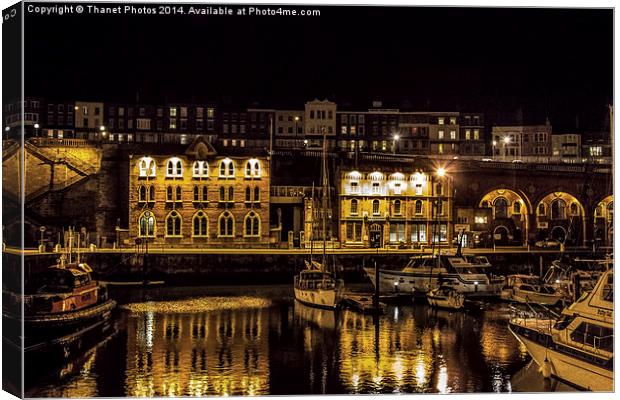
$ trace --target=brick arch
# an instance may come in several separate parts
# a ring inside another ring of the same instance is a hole
[[[477,204],[478,207],[482,207],[482,202],[487,201],[493,209],[492,235],[495,235],[497,229],[503,227],[511,238],[517,240],[517,232],[520,232],[521,237],[521,241],[527,240],[531,229],[529,217],[533,210],[532,205],[528,196],[520,190],[507,187],[502,185],[487,191],[480,198]],[[507,215],[504,217],[497,218],[495,204],[500,199],[505,199],[507,208]],[[518,214],[513,213],[515,202],[519,202],[522,207]]]
[[[499,186],[489,190],[485,190],[484,193],[477,202],[477,206],[480,207],[485,198],[494,192],[498,193],[497,194],[490,203],[493,204],[496,199],[500,197],[507,198],[505,194],[500,193],[499,191],[503,191],[513,193],[517,197],[519,197],[525,206],[527,214],[531,214],[534,210],[532,207],[532,204],[529,198],[523,191],[519,189],[515,189],[504,186]],[[513,202],[509,201],[509,206],[513,204]]]
[[[535,208],[535,216],[537,223],[543,222],[547,222],[547,232],[549,236],[552,231],[560,227],[568,233],[573,223],[582,225],[572,232],[571,237],[579,242],[583,243],[586,237],[587,218],[586,207],[583,198],[559,187],[555,187],[556,190],[547,190],[544,195],[538,196]],[[564,218],[553,218],[553,204],[560,200],[564,201],[565,207],[564,213]],[[571,211],[571,206],[574,202],[578,205],[578,215],[573,215]],[[539,214],[538,210],[540,204],[545,204],[545,214]],[[578,234],[577,238],[573,234]]]

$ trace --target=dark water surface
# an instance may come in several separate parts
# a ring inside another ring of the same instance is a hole
[[[337,312],[314,309],[294,302],[290,286],[251,287],[167,288],[143,290],[129,289],[113,294],[121,304],[115,318],[116,332],[76,359],[65,362],[62,367],[47,373],[28,389],[28,397],[154,396],[260,395],[277,394],[403,393],[426,392],[451,393],[567,390],[565,386],[542,378],[526,351],[508,331],[507,324],[510,313],[506,303],[491,304],[483,313],[437,311],[425,305],[388,306],[386,314],[377,319],[346,310]],[[45,366],[29,366],[40,371]]]

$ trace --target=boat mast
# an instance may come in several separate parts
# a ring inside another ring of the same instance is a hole
[[[322,128],[323,138],[322,167],[322,196],[321,201],[322,215],[323,247],[322,262],[322,266],[325,271],[327,265],[326,252],[326,240],[327,232],[326,228],[327,208],[327,191],[329,190],[328,185],[329,185],[328,180],[327,158],[326,155],[327,151],[327,147],[326,132],[325,127]]]

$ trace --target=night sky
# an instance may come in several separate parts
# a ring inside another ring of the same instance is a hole
[[[102,16],[86,15],[40,16],[26,14],[25,94],[49,98],[75,100],[134,101],[138,92],[141,102],[225,100],[237,105],[253,105],[299,109],[307,99],[329,97],[343,107],[367,108],[373,99],[382,99],[385,106],[427,110],[485,111],[489,122],[509,121],[520,107],[526,122],[543,122],[548,115],[556,130],[574,130],[577,118],[581,129],[606,129],[606,105],[612,102],[613,84],[613,15],[611,10],[441,8],[335,7],[315,6],[321,10],[321,17],[139,16]]]

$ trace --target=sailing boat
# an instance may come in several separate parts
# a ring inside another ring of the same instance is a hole
[[[326,246],[327,226],[327,197],[329,189],[329,184],[327,158],[327,141],[324,129],[323,131],[322,174],[321,209],[322,230],[323,250],[321,263],[312,259],[312,252],[309,260],[305,260],[306,269],[301,271],[294,279],[294,291],[295,299],[306,305],[316,307],[333,309],[337,307],[342,299],[344,287],[344,282],[335,278],[333,271],[328,271],[327,264]],[[312,244],[313,239],[312,236],[310,239]]]

